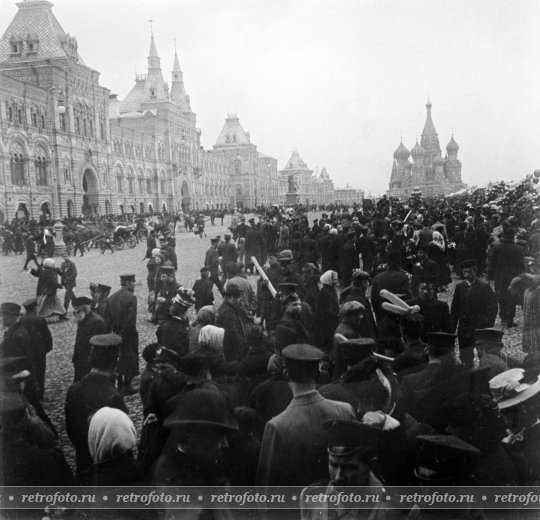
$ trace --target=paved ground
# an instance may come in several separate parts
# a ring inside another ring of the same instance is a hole
[[[78,271],[76,295],[89,295],[89,282],[100,282],[112,286],[114,291],[119,287],[119,274],[125,272],[135,273],[138,281],[136,292],[139,301],[138,314],[138,327],[140,338],[140,350],[150,343],[155,341],[155,326],[147,322],[148,316],[147,310],[146,261],[142,261],[145,251],[145,244],[141,244],[134,249],[121,251],[114,253],[106,252],[103,256],[98,250],[94,250],[81,257],[74,258]],[[71,358],[76,328],[74,322],[59,322],[52,320],[50,326],[54,340],[54,347],[47,360],[46,389],[44,404],[45,408],[61,435],[60,443],[70,465],[74,466],[74,452],[66,435],[64,423],[64,405],[66,392],[73,379],[73,371]],[[201,240],[198,236],[183,230],[176,235],[179,268],[177,275],[178,282],[191,288],[204,261],[204,254],[209,245],[210,238],[226,232],[226,226],[230,223],[229,216],[225,221],[225,225],[207,229],[207,237]],[[20,302],[35,295],[36,279],[23,271],[24,256],[0,256],[0,301],[11,301]],[[141,403],[138,394],[126,398],[131,417],[139,433],[141,428]],[[521,354],[519,326],[507,332],[507,353]],[[450,302],[453,292],[453,284],[447,293],[442,295],[442,299]],[[521,312],[519,308],[516,322],[521,323]],[[216,302],[222,300],[216,290]],[[61,259],[57,259],[58,266]],[[60,291],[60,298],[64,294]],[[316,215],[310,215],[310,219]]]

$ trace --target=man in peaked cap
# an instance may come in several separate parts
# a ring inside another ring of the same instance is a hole
[[[103,318],[91,310],[93,300],[87,297],[82,296],[74,299],[72,303],[74,308],[73,314],[77,325],[77,330],[73,352],[72,360],[74,367],[74,382],[79,381],[90,372],[91,368],[89,357],[90,353],[92,347],[90,341],[93,336],[107,333],[107,326]]]
[[[205,255],[204,266],[208,268],[210,272],[210,278],[219,290],[222,295],[223,293],[223,287],[220,279],[219,278],[219,255],[217,250],[219,241],[217,238],[212,238],[210,248],[206,251]]]
[[[125,395],[135,393],[137,391],[131,388],[131,381],[134,376],[138,375],[139,371],[138,362],[138,333],[136,325],[137,317],[137,298],[134,293],[135,285],[135,274],[124,274],[120,276],[121,282],[121,288],[108,298],[109,300],[104,317],[109,329],[113,332],[119,334],[122,338],[122,343],[118,365],[118,371],[119,375],[118,386]]]
[[[90,339],[91,350],[90,355],[90,373],[69,387],[66,397],[65,412],[67,433],[76,450],[76,473],[78,477],[85,471],[92,466],[93,461],[89,451],[88,440],[89,419],[97,410],[105,406],[116,408],[128,413],[126,405],[114,385],[114,376],[120,349],[123,338],[115,334],[102,334],[94,336]]]
[[[208,305],[212,306],[214,302],[213,286],[214,284],[210,279],[210,270],[207,266],[200,269],[200,278],[195,281],[192,289],[194,293],[195,301],[195,310],[198,312],[200,308]]]
[[[266,486],[285,485],[304,486],[327,476],[327,458],[326,449],[328,434],[323,425],[326,420],[355,420],[355,412],[349,404],[326,400],[316,389],[316,382],[319,375],[319,363],[324,357],[324,353],[311,345],[296,344],[285,347],[282,351],[282,355],[285,360],[285,372],[294,397],[286,410],[268,422],[264,432],[257,471],[256,484]]]
[[[362,510],[355,510],[351,505],[335,504],[328,500],[320,500],[315,507],[308,499],[308,495],[322,495],[328,498],[339,493],[340,487],[361,486],[371,486],[371,492],[379,496],[383,491],[382,484],[373,473],[379,448],[380,435],[379,431],[358,421],[346,421],[338,420],[325,422],[324,426],[328,433],[328,471],[330,479],[328,485],[315,485],[304,488],[300,499],[301,503],[301,516],[302,520],[313,519],[324,519],[356,516],[363,517]],[[381,505],[375,505],[376,502],[384,503],[380,498],[374,501],[374,506],[369,512],[370,517],[380,518],[374,515],[374,511],[381,509]]]
[[[40,399],[43,398],[45,383],[46,361],[46,354],[52,350],[53,343],[52,336],[45,318],[37,315],[37,298],[33,297],[22,303],[26,313],[19,318],[18,322],[28,331],[30,339],[31,345],[30,355],[32,364],[34,368],[34,374],[38,387],[38,394]]]
[[[152,484],[168,486],[212,486],[223,485],[226,481],[219,464],[224,451],[228,446],[227,435],[237,430],[238,426],[227,405],[226,400],[220,393],[204,389],[195,389],[187,393],[177,401],[174,411],[166,418],[164,426],[171,429],[169,441],[158,460],[152,475]]]
[[[108,299],[112,288],[109,286],[104,284],[98,283],[95,292],[93,296],[94,302],[93,311],[100,316],[104,318],[105,313],[105,309],[108,304]]]
[[[475,260],[464,260],[461,265],[463,275],[465,279],[457,284],[452,301],[450,312],[453,331],[457,329],[461,361],[471,367],[474,357],[474,329],[493,327],[496,317],[498,307],[496,297],[491,287],[477,277],[477,265]]]
[[[435,285],[439,277],[439,265],[428,257],[428,246],[420,243],[417,247],[417,257],[418,261],[413,265],[411,284],[413,294],[416,298],[418,295],[418,286],[423,281],[432,280]]]
[[[178,293],[169,307],[169,317],[167,321],[159,325],[156,334],[158,341],[161,345],[175,351],[180,358],[185,355],[189,350],[190,327],[187,312],[193,306],[194,300],[191,291],[184,288],[180,287]]]
[[[472,477],[475,464],[480,456],[480,450],[457,437],[450,435],[418,435],[417,440],[419,445],[415,470],[415,475],[420,482],[432,486],[470,485],[475,482]]]
[[[5,302],[0,305],[0,315],[1,323],[5,330],[2,341],[0,345],[0,357],[18,357],[23,356],[27,358],[30,368],[32,367],[31,360],[31,347],[32,349],[31,339],[28,331],[25,327],[21,325],[19,321],[21,306],[12,302]]]
[[[279,253],[278,260],[280,265],[281,271],[278,281],[278,285],[281,283],[294,283],[298,285],[297,291],[301,298],[304,294],[305,290],[303,280],[300,274],[296,273],[291,267],[291,265],[293,258],[293,252],[289,249],[285,249],[287,250],[283,250]]]

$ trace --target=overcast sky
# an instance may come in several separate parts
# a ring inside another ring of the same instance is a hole
[[[452,133],[459,146],[463,181],[478,186],[491,180],[518,179],[540,167],[540,1],[534,0],[186,0],[56,0],[53,11],[65,30],[78,39],[80,55],[87,65],[101,72],[101,84],[124,98],[134,84],[134,74],[146,72],[151,18],[164,76],[170,82],[175,37],[185,84],[206,149],[212,147],[228,113],[236,112],[260,151],[277,158],[281,169],[295,148],[311,169],[326,167],[336,186],[350,185],[378,195],[388,187],[393,154],[401,139],[410,150],[423,129],[428,96],[433,104],[432,113],[443,153]],[[18,8],[12,0],[0,0],[2,33]]]

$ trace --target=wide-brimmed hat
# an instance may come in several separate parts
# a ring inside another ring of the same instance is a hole
[[[540,378],[534,382],[526,382],[525,377],[525,370],[522,368],[514,368],[497,375],[489,381],[489,386],[493,399],[501,410],[514,406],[529,399],[540,392]]]

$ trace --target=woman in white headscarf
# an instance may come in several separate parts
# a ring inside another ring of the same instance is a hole
[[[115,408],[103,407],[94,414],[90,422],[88,436],[89,451],[94,462],[89,474],[85,475],[88,484],[96,486],[116,486],[144,484],[144,479],[142,470],[138,462],[133,458],[133,451],[136,446],[137,439],[135,427],[130,418],[122,411]]]
[[[327,270],[320,278],[321,289],[319,293],[317,309],[314,320],[314,333],[316,340],[315,342],[317,347],[329,354],[332,348],[334,332],[339,323],[339,310],[338,287],[338,275],[336,271]]]
[[[223,343],[225,331],[223,328],[217,327],[213,325],[205,325],[200,331],[198,340],[199,346],[203,346],[213,351],[216,355],[223,356]]]
[[[53,315],[58,315],[62,319],[67,319],[66,314],[66,309],[64,308],[60,299],[57,295],[57,290],[63,287],[58,281],[58,273],[55,266],[55,262],[53,258],[46,258],[43,262],[42,267],[37,270],[32,269],[28,272],[34,276],[38,277],[38,281],[36,294],[38,302],[37,314],[46,318]]]
[[[202,328],[207,325],[214,325],[216,316],[215,310],[213,306],[210,305],[201,307],[197,313],[196,321],[192,324],[190,329],[189,350],[191,352],[197,349],[199,345],[199,335]]]

